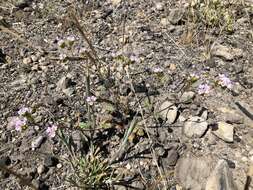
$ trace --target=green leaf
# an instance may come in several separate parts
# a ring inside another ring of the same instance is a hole
[[[90,124],[85,122],[81,122],[80,121],[79,126],[81,129],[86,129],[90,128]]]

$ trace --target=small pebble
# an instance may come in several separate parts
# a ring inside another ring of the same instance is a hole
[[[36,150],[35,149],[40,147],[44,139],[44,137],[42,136],[37,137],[33,142],[32,140],[31,147],[32,145],[32,150]]]
[[[25,64],[30,64],[32,61],[33,60],[29,57],[25,58],[23,60],[24,65]]]
[[[43,165],[39,165],[37,169],[37,172],[40,176],[45,170],[45,166]]]
[[[62,168],[62,164],[60,163],[59,163],[55,166],[59,169]]]

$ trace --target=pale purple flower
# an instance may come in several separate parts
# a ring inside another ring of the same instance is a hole
[[[16,131],[22,131],[22,127],[24,127],[27,123],[27,119],[25,118],[13,117],[10,121],[8,125],[8,127],[13,128],[15,128]]]
[[[157,67],[153,69],[153,72],[156,73],[162,73],[163,71],[164,70],[160,67]]]
[[[198,94],[202,95],[203,94],[208,94],[210,91],[211,87],[207,84],[202,84],[198,86]]]
[[[228,89],[232,89],[232,87],[233,85],[231,80],[224,74],[219,74],[219,84],[223,87],[227,87]]]
[[[26,114],[27,113],[31,113],[31,109],[26,107],[21,108],[18,112],[18,113],[21,117],[22,116]]]
[[[96,101],[98,99],[94,96],[88,96],[86,99],[86,100],[89,105],[93,105]]]
[[[46,131],[49,137],[51,138],[55,137],[56,133],[58,127],[55,125],[51,125],[53,126],[48,127]]]

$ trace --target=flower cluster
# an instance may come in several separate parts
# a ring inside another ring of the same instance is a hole
[[[27,127],[29,118],[31,118],[32,111],[31,109],[26,107],[22,107],[22,108],[18,110],[18,116],[16,116],[12,117],[8,124],[8,128],[14,128],[16,131],[21,132],[22,130],[23,129]],[[46,130],[47,135],[51,138],[55,137],[56,133],[58,127],[55,125],[50,125]]]
[[[219,84],[223,87],[225,87],[229,89],[232,89],[233,85],[231,80],[224,74],[219,74],[219,79],[218,84]]]
[[[18,112],[18,116],[12,117],[9,123],[8,122],[8,126],[9,128],[13,128],[17,131],[22,131],[22,129],[26,127],[28,121],[27,118],[27,114],[31,114],[31,109],[26,107],[21,108]]]
[[[217,85],[218,83],[221,87],[226,88],[231,90],[233,86],[233,82],[224,74],[219,74],[218,79],[216,83]],[[199,85],[197,90],[198,92],[198,94],[202,95],[207,94],[211,91],[211,87],[210,85],[206,83],[203,83]],[[191,74],[190,77],[191,81],[195,81],[194,82],[199,79],[199,76],[194,74]]]
[[[208,94],[210,92],[211,88],[208,84],[202,84],[198,86],[198,94],[202,95],[203,94]]]
[[[93,105],[96,101],[98,99],[94,96],[88,96],[86,99],[86,100],[89,105]]]
[[[48,136],[51,138],[55,137],[57,129],[58,129],[58,126],[54,125],[50,125],[52,126],[48,127],[46,131]]]

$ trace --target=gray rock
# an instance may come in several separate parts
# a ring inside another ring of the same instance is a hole
[[[207,156],[198,158],[191,156],[190,156],[179,159],[175,169],[175,176],[178,181],[183,188],[193,190],[201,190],[205,188],[207,178],[209,177],[212,167],[211,169],[212,163],[212,158]]]
[[[185,103],[190,103],[193,99],[195,97],[195,93],[191,91],[187,91],[189,92],[184,92],[180,98],[180,102]]]
[[[114,185],[114,188],[118,190],[127,190],[127,187],[126,187],[122,185]]]
[[[186,121],[184,126],[183,128],[183,132],[185,135],[186,136],[190,138],[199,138],[203,136],[206,131],[208,127],[208,123],[201,117],[196,116],[192,117],[187,121]]]
[[[213,131],[213,135],[214,134],[221,139],[226,142],[233,142],[234,128],[234,126],[225,122],[218,122],[218,129]]]
[[[68,89],[63,89],[62,91],[65,95],[70,96],[74,94],[75,92],[74,88],[66,88]]]
[[[160,147],[156,147],[155,150],[156,154],[161,157],[163,157],[164,156],[166,151],[165,150],[163,147],[159,146]]]
[[[40,147],[44,139],[44,137],[43,136],[39,136],[34,140],[33,140],[31,144],[32,150],[36,150],[35,149]]]
[[[170,166],[175,166],[179,158],[179,155],[176,149],[172,148],[172,149],[168,151],[168,154],[166,160],[166,164],[168,164]]]
[[[238,58],[243,56],[243,50],[236,48],[227,47],[219,44],[215,46],[212,50],[212,55],[223,58],[228,61],[232,61],[233,59]]]
[[[143,185],[144,184],[139,181],[135,181],[130,185],[136,189],[143,190],[145,189],[145,186]]]
[[[48,155],[48,156],[45,157],[44,162],[44,166],[49,167],[55,167],[59,162],[59,161],[56,157]]]
[[[216,166],[209,177],[208,177],[206,185],[205,190],[237,190],[235,183],[234,183],[232,174],[226,161],[224,160],[219,160]]]
[[[23,9],[29,6],[29,0],[16,0],[14,5],[18,8]]]
[[[81,132],[79,131],[73,131],[72,134],[73,143],[75,144],[77,150],[80,150],[82,147],[82,139]]]
[[[69,88],[71,85],[71,79],[65,76],[64,76],[57,82],[56,87],[57,85],[57,90],[63,90]]]
[[[167,101],[166,101],[162,103],[159,109],[160,111],[160,113],[159,113],[163,120],[165,120],[167,124],[171,124],[174,123],[177,117],[178,111],[177,107],[171,102]]]
[[[217,117],[221,120],[225,120],[227,122],[233,124],[231,123],[242,124],[244,121],[244,119],[242,115],[238,113],[240,112],[239,111],[225,107],[221,107],[217,109],[223,113],[219,115],[221,116],[219,117]]]
[[[11,164],[11,160],[9,156],[5,156],[1,158],[0,161],[0,166],[9,166]]]
[[[208,111],[206,110],[204,110],[200,116],[202,118],[205,120],[209,119],[208,118]]]
[[[42,164],[38,166],[37,168],[37,172],[40,176],[45,170],[45,166]]]
[[[174,25],[179,23],[182,19],[184,14],[184,10],[183,9],[179,9],[177,8],[175,9],[171,9],[169,15],[169,20],[171,24],[175,24]]]
[[[57,82],[56,87],[57,85],[56,89],[57,91],[61,91],[68,96],[71,96],[74,92],[73,85],[75,84],[70,77],[64,76]]]

